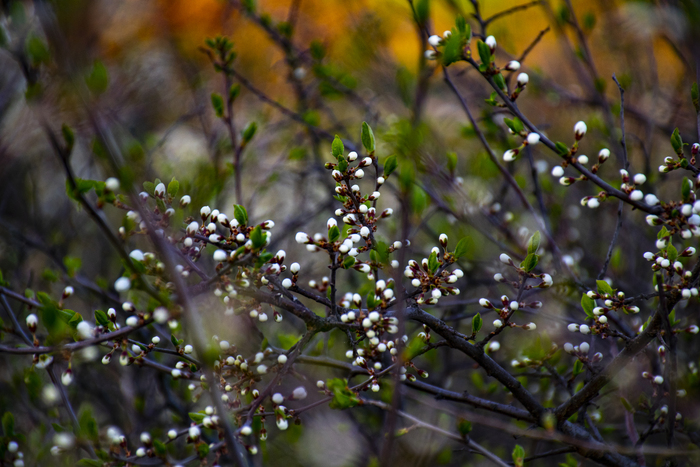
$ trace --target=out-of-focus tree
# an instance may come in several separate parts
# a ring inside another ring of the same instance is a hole
[[[0,373],[0,465],[561,465],[694,465],[698,463],[698,262],[695,249],[700,232],[700,189],[699,8],[695,2],[603,2],[408,0],[345,2],[335,0],[111,2],[5,0],[0,18]]]

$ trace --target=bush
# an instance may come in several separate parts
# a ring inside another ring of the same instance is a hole
[[[315,39],[313,9],[294,0],[286,21],[249,1],[207,5],[197,14],[228,17],[245,32],[236,44],[224,34],[203,41],[195,58],[175,36],[184,4],[161,10],[170,46],[145,40],[133,51],[107,52],[116,32],[104,30],[101,55],[85,44],[103,25],[106,5],[5,2],[2,21],[3,147],[0,259],[2,394],[1,465],[500,465],[623,466],[698,463],[697,299],[700,270],[694,245],[700,233],[698,143],[691,143],[700,124],[697,83],[688,82],[699,11],[691,2],[663,8],[635,2],[578,13],[568,1],[556,11],[546,2],[530,2],[486,15],[476,0],[469,12],[421,0],[404,3],[383,23],[383,5],[361,11],[348,45]],[[421,46],[418,68],[412,71],[392,59],[388,25],[411,25]],[[564,45],[552,71],[550,62],[528,63],[550,34]],[[634,47],[658,37],[673,46],[656,54],[642,71]],[[656,29],[642,40],[626,26],[656,16]],[[154,12],[128,12],[117,7],[122,27],[148,20]],[[522,16],[550,24],[530,37],[517,29]],[[676,59],[684,68],[671,86],[659,80]],[[264,67],[277,56],[284,80],[264,75]],[[449,16],[449,29],[439,36],[432,31]],[[81,17],[89,31],[75,32]]]

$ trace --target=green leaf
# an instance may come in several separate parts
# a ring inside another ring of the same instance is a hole
[[[180,186],[179,182],[174,178],[173,178],[167,187],[167,192],[169,196],[174,198],[177,194],[179,190]]]
[[[105,327],[109,325],[110,321],[107,314],[103,311],[98,309],[94,313],[95,317],[95,321],[100,325]]]
[[[491,93],[489,98],[484,100],[486,103],[492,106],[498,106],[497,94],[495,91]]]
[[[626,398],[622,397],[620,397],[620,400],[624,407],[626,411],[630,413],[630,414],[634,414],[636,411]]]
[[[488,45],[481,41],[480,40],[477,44],[478,53],[481,60],[483,64],[487,66],[491,64],[492,60],[491,50]]]
[[[82,265],[82,261],[79,257],[67,256],[63,259],[64,266],[66,267],[67,273],[69,277],[74,277],[80,269]]]
[[[493,77],[494,82],[498,87],[499,89],[504,90],[506,89],[506,85],[505,80],[502,74],[499,73]]]
[[[696,82],[691,85],[691,96],[692,102],[695,108],[696,112],[700,112],[700,97],[698,89],[698,85],[697,82]]]
[[[519,445],[516,445],[512,453],[512,457],[515,467],[523,467],[524,463],[525,453],[524,449]]]
[[[563,157],[567,156],[571,153],[568,147],[565,143],[560,142],[556,142],[555,145],[556,150],[559,155]]]
[[[680,135],[678,128],[675,128],[671,136],[670,142],[674,150],[677,154],[682,156],[683,152],[683,148],[684,144]]]
[[[480,313],[478,313],[473,317],[472,322],[472,330],[473,334],[475,334],[479,332],[482,327],[483,323],[482,316],[481,318]]]
[[[453,253],[455,257],[459,258],[464,257],[468,253],[472,246],[472,241],[470,237],[463,237],[457,244]]]
[[[230,87],[229,92],[229,102],[233,103],[240,94],[241,88],[240,84],[235,84]]]
[[[371,128],[367,123],[368,122],[363,122],[361,132],[361,139],[364,146],[368,153],[372,154],[375,150],[375,138],[373,132]]]
[[[93,442],[97,442],[99,437],[97,423],[93,415],[92,410],[89,406],[83,404],[79,417],[79,421],[80,431],[81,435],[85,437]]]
[[[143,184],[144,191],[150,195],[153,195],[155,191],[155,186],[156,186],[153,182],[147,181],[146,180]]]
[[[32,65],[36,66],[42,63],[48,63],[51,57],[48,45],[41,38],[33,34],[29,36],[26,42],[26,53]]]
[[[538,253],[537,252],[538,250],[540,245],[541,235],[539,231],[536,231],[530,238],[528,242],[528,254]]]
[[[337,378],[326,381],[326,386],[333,394],[333,399],[328,406],[332,409],[342,410],[354,407],[359,404],[359,399],[357,395],[349,389],[345,380],[340,378]]]
[[[13,414],[10,412],[4,412],[2,419],[2,423],[3,431],[4,435],[10,437],[14,435],[15,420]]]
[[[197,445],[197,450],[199,457],[203,459],[204,458],[208,455],[210,451],[210,446],[206,443],[202,443]]]
[[[377,262],[384,264],[389,264],[389,246],[385,242],[379,241],[375,245],[375,250],[377,254]]]
[[[458,431],[462,437],[466,437],[472,430],[472,426],[471,422],[465,419],[460,418],[458,421],[458,425],[457,427]]]
[[[378,303],[377,302],[374,291],[370,291],[367,295],[366,301],[368,309],[372,309],[376,307]]]
[[[573,371],[573,376],[576,376],[584,371],[584,366],[582,361],[581,360],[577,360],[574,364]]]
[[[334,225],[328,230],[329,242],[337,242],[340,237],[340,231],[336,224]]]
[[[338,163],[337,170],[341,172],[342,173],[346,173],[348,166],[348,162],[342,155],[338,157]]]
[[[245,207],[241,205],[234,205],[234,217],[238,223],[242,226],[247,225],[248,221],[248,216],[247,211]]]
[[[509,129],[516,134],[520,132],[517,129],[517,124],[516,126],[515,120],[508,118],[504,118],[504,122]]]
[[[246,143],[250,142],[256,133],[257,129],[257,123],[255,122],[249,122],[243,131],[242,136],[243,142]]]
[[[262,248],[265,244],[265,237],[263,236],[261,226],[257,225],[250,234],[250,239],[253,245],[253,249],[258,249]]]
[[[582,307],[588,317],[592,318],[594,317],[593,310],[595,307],[595,300],[587,296],[586,293],[582,293],[581,303]]]
[[[355,263],[356,261],[355,257],[349,256],[348,256],[344,259],[343,264],[343,268],[348,269],[352,267]]]
[[[415,5],[415,11],[416,21],[421,25],[425,24],[429,16],[430,12],[430,0],[418,0]]]
[[[606,281],[602,280],[597,280],[596,282],[597,286],[597,290],[599,294],[612,296],[614,293],[613,289],[611,287]]]
[[[670,238],[666,249],[668,258],[667,259],[673,264],[677,258],[678,256],[678,252],[675,246],[671,243]]]
[[[216,93],[211,93],[211,100],[212,106],[215,111],[216,116],[219,118],[223,118],[224,114],[224,99],[220,94]]]
[[[154,439],[153,442],[154,449],[156,456],[157,456],[161,457],[166,455],[167,451],[166,447],[164,443],[158,440]]]
[[[171,342],[175,347],[179,347],[180,343],[178,339],[173,335],[171,333]]]
[[[109,80],[108,72],[104,64],[100,61],[95,61],[89,75],[85,79],[87,86],[94,94],[99,95],[105,92],[108,88]]]
[[[450,174],[454,174],[455,172],[458,160],[457,154],[454,152],[447,152],[447,167]]]
[[[193,421],[198,424],[202,423],[203,420],[206,416],[206,414],[202,413],[188,413],[189,416],[192,420]]]
[[[665,228],[667,227],[663,226],[657,235],[657,239],[662,239],[666,238],[670,236],[669,231]]]
[[[438,261],[436,252],[432,251],[430,255],[428,261],[428,266],[431,273],[433,274],[436,272],[440,265]]]
[[[692,183],[687,177],[683,179],[682,184],[682,197],[684,201],[684,202],[688,203],[690,200],[690,196],[692,189]]]
[[[338,135],[336,135],[333,140],[331,150],[332,148],[332,155],[337,159],[339,156],[344,154],[344,145],[341,139]]]
[[[387,157],[384,163],[384,176],[387,177],[392,173],[395,171],[398,166],[398,162],[396,157],[397,156],[394,155]]]
[[[537,265],[539,260],[539,255],[532,253],[533,254],[528,254],[526,258],[520,263],[520,267],[524,269],[527,273],[528,272],[532,271]]]

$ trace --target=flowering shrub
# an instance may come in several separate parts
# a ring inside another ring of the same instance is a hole
[[[270,464],[397,465],[410,459],[422,465],[523,465],[542,458],[543,464],[629,466],[697,461],[697,299],[700,268],[694,245],[700,234],[698,143],[684,144],[696,122],[682,121],[663,146],[650,144],[666,126],[643,114],[630,126],[655,133],[633,150],[625,124],[625,86],[613,74],[614,92],[606,93],[587,44],[592,25],[580,25],[569,2],[552,21],[562,38],[574,31],[582,51],[572,59],[586,67],[594,111],[572,106],[556,110],[555,125],[538,124],[548,112],[525,102],[556,86],[534,68],[524,71],[525,59],[546,30],[516,60],[487,31],[494,20],[541,4],[535,1],[485,18],[475,0],[473,16],[452,15],[453,28],[434,35],[428,0],[407,3],[423,48],[415,84],[408,85],[406,69],[396,74],[411,117],[397,117],[390,106],[369,102],[349,74],[330,60],[322,44],[314,41],[307,52],[293,40],[294,22],[275,21],[252,2],[231,2],[232,7],[266,34],[282,52],[298,109],[289,108],[244,75],[232,40],[220,35],[200,47],[224,92],[212,91],[199,116],[222,129],[209,160],[197,168],[151,166],[168,133],[149,150],[119,124],[109,72],[100,61],[79,72],[66,44],[62,6],[10,4],[1,23],[3,49],[26,88],[23,104],[34,116],[66,183],[59,203],[44,199],[22,213],[36,223],[31,229],[13,216],[13,206],[2,207],[3,251],[0,300],[4,312],[0,348],[3,365],[1,465],[255,465]],[[450,120],[466,115],[463,140],[442,136],[454,128],[430,128],[425,101],[436,74],[444,78],[440,96],[453,104]],[[71,102],[72,115],[61,114],[54,86],[65,72],[72,76]],[[335,97],[364,110],[347,128],[335,118]],[[68,207],[52,218],[60,228],[40,227],[41,211],[57,203]],[[258,113],[263,103],[285,117],[281,124]],[[687,102],[700,115],[696,83]],[[462,79],[483,86],[464,94]],[[282,162],[268,154],[284,145]],[[23,253],[24,248],[44,253],[41,259]],[[472,110],[486,99],[478,119]],[[664,157],[656,172],[650,162]]]

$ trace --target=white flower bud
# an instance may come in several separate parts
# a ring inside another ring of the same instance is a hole
[[[587,126],[584,121],[580,121],[575,124],[574,129],[575,138],[578,140],[580,139],[586,134],[587,130]]]
[[[131,287],[131,280],[127,277],[120,277],[115,281],[114,285],[114,289],[118,292],[124,292],[128,291]]]
[[[510,264],[512,260],[511,259],[507,254],[503,253],[499,256],[499,260],[503,263],[506,264]]]
[[[511,60],[505,67],[505,69],[509,71],[515,71],[519,70],[521,65],[520,62],[519,62],[515,60]]]
[[[302,400],[306,398],[307,397],[307,393],[306,389],[302,386],[295,388],[292,393],[292,398],[295,400]]]
[[[528,84],[529,80],[529,76],[525,73],[520,73],[517,78],[517,82],[520,87],[523,87]]]
[[[645,203],[651,206],[657,205],[659,203],[659,199],[653,194],[647,194],[645,197]]]
[[[494,36],[490,35],[484,41],[486,44],[491,50],[492,51],[496,48],[497,44],[496,40]]]
[[[493,325],[495,328],[499,328],[503,326],[503,322],[499,319],[497,319],[493,321]]]
[[[535,145],[539,143],[540,141],[540,136],[538,133],[532,132],[528,134],[527,139],[527,143],[530,145]]]
[[[298,232],[295,237],[296,242],[300,244],[305,244],[310,242],[311,240],[307,234],[303,232]]]
[[[630,193],[630,199],[635,201],[639,201],[643,199],[644,197],[644,195],[642,191],[640,190],[635,190]]]
[[[433,35],[429,37],[428,42],[430,45],[434,47],[438,47],[440,44],[442,40],[439,35]]]

